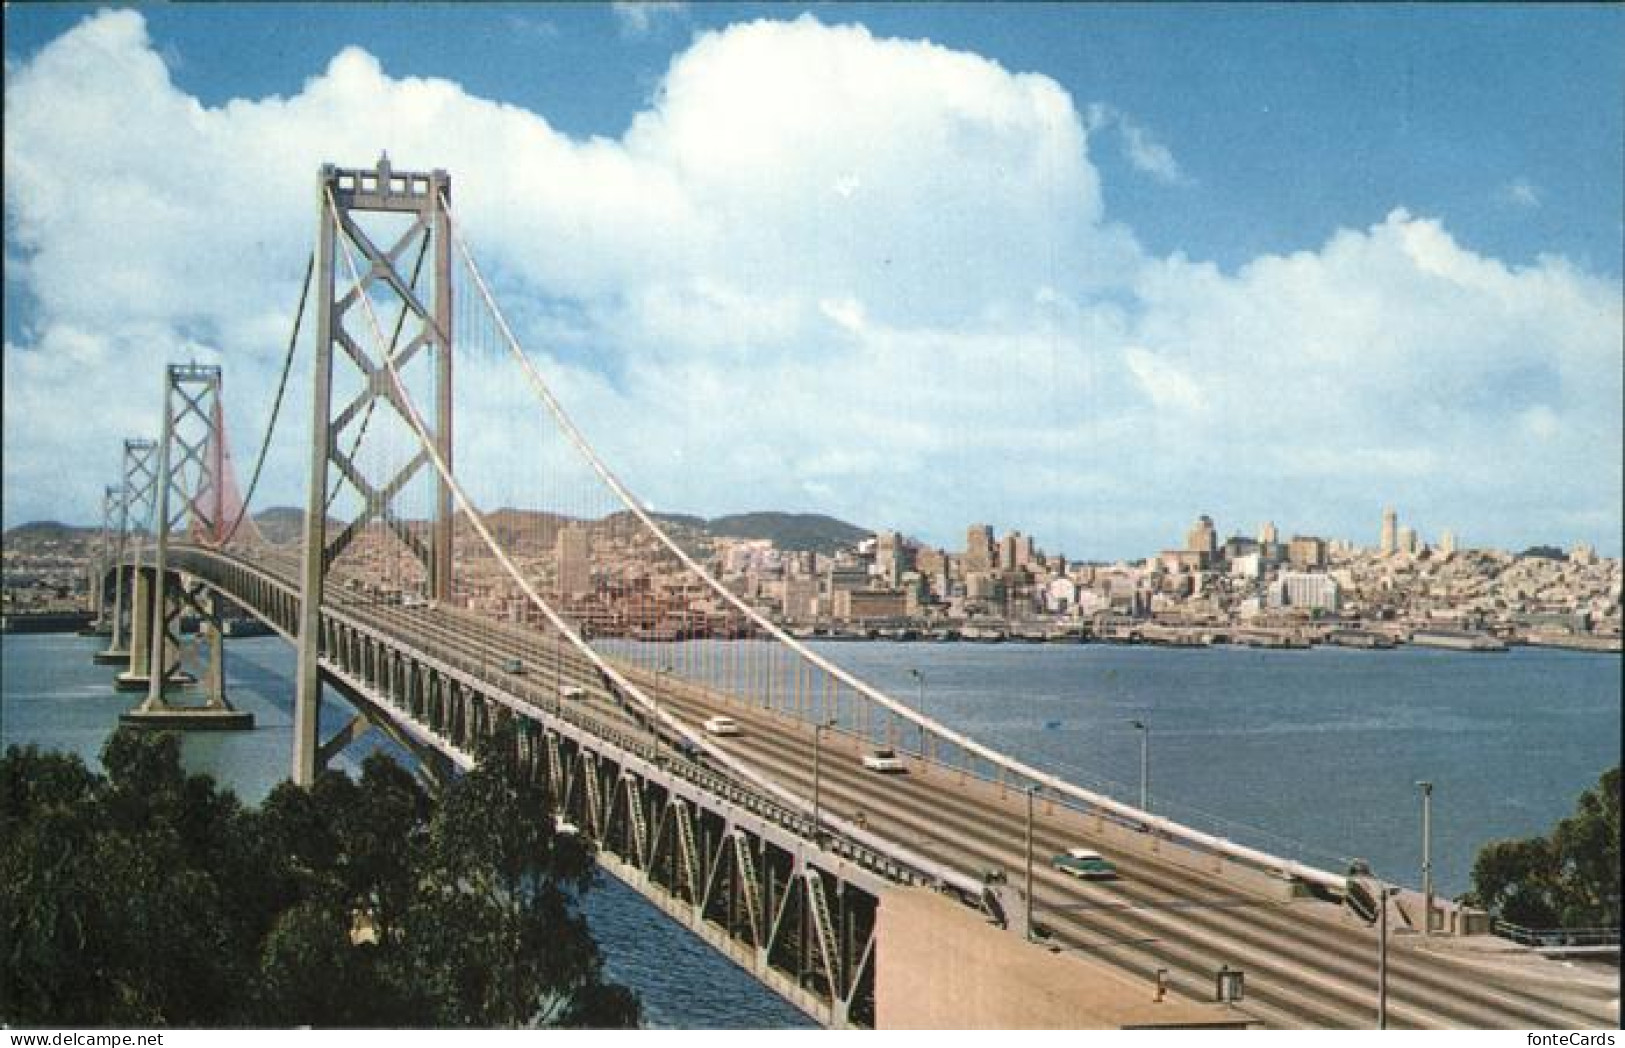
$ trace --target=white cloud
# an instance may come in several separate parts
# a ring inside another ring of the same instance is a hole
[[[1155,177],[1186,178],[1168,152],[1113,110],[1081,115],[1056,83],[947,48],[801,20],[744,24],[700,36],[671,65],[654,100],[621,139],[571,139],[539,114],[473,97],[450,82],[398,76],[357,48],[340,53],[296,95],[205,107],[172,84],[135,11],[100,13],[6,74],[8,267],[39,302],[30,334],[5,348],[5,519],[94,516],[123,438],[155,429],[160,364],[200,344],[223,360],[237,461],[246,472],[266,417],[313,224],[314,173],[321,162],[368,166],[387,148],[396,167],[451,170],[458,217],[501,299],[561,400],[632,489],[669,510],[814,509],[955,542],[970,519],[1021,528],[1074,555],[1144,553],[1203,511],[1240,530],[1270,516],[1284,527],[1348,533],[1387,502],[1416,507],[1490,542],[1612,538],[1543,533],[1543,521],[1619,521],[1621,310],[1618,289],[1555,258],[1517,269],[1463,247],[1438,222],[1401,212],[1292,255],[1261,257],[1233,272],[1177,256],[1153,259],[1105,211],[1089,133],[1112,121],[1132,162]],[[470,348],[458,365],[459,467],[494,504],[520,500],[543,458],[513,369]],[[263,505],[301,500],[306,392],[294,390]],[[1543,505],[1551,517],[1514,519],[1513,506]]]
[[[1527,179],[1519,178],[1503,186],[1500,194],[1503,201],[1517,207],[1528,209],[1538,208],[1542,202],[1541,192]]]
[[[1171,150],[1149,130],[1122,111],[1103,103],[1093,103],[1087,109],[1086,129],[1091,133],[1114,128],[1118,134],[1124,155],[1134,168],[1167,185],[1176,186],[1188,186],[1194,184],[1193,180],[1184,172]]]
[[[611,6],[623,32],[629,35],[638,36],[646,34],[662,22],[685,16],[689,4],[675,0],[617,0]]]

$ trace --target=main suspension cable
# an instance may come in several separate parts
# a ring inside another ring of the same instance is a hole
[[[314,251],[308,258],[294,323],[285,356],[271,414],[249,486],[243,498],[239,513],[230,530],[220,544],[223,548],[230,544],[243,520],[249,516],[249,510],[265,463],[280,411],[297,348],[300,330],[314,271]]]

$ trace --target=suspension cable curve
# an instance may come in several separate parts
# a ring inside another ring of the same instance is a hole
[[[230,530],[220,544],[223,548],[230,544],[243,520],[249,516],[249,508],[261,476],[279,415],[298,342],[298,338],[312,280],[314,263],[314,251],[307,258],[307,264],[293,327],[284,360],[271,414],[248,488],[243,497],[239,513]]]

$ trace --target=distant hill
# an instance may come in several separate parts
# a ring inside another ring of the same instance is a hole
[[[780,549],[831,554],[872,536],[872,531],[822,514],[804,514],[764,511],[718,517],[710,520],[689,514],[659,513],[651,515],[684,543],[707,536],[770,540]],[[558,530],[572,519],[548,512],[504,508],[488,513],[485,518],[499,543],[545,549],[552,546]],[[33,547],[46,542],[83,542],[99,536],[99,527],[77,527],[50,520],[19,525],[3,532],[8,548]],[[279,545],[296,544],[303,538],[304,510],[280,505],[254,513],[254,520],[266,542]],[[459,515],[458,536],[467,541],[466,526]],[[623,510],[599,523],[612,523],[628,514]],[[329,519],[329,534],[343,526],[340,521]]]
[[[253,519],[261,534],[268,543],[280,545],[299,542],[303,536],[304,510],[291,507],[272,507],[253,515]]]
[[[851,546],[871,536],[874,532],[822,514],[800,514],[766,511],[717,517],[706,522],[706,529],[716,536],[769,539],[778,549],[808,551],[830,554],[842,548]]]
[[[74,540],[100,533],[100,527],[79,527],[54,521],[41,521],[22,524],[6,530],[4,534],[7,540],[38,541],[55,541]]]

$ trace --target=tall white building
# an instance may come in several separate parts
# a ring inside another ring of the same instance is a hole
[[[1319,573],[1282,572],[1277,579],[1269,588],[1269,602],[1272,607],[1284,607],[1314,609],[1335,613],[1340,605],[1340,589],[1335,579],[1328,575]]]
[[[561,595],[574,596],[591,592],[591,553],[589,536],[585,528],[572,523],[558,532],[555,551],[558,571],[558,589]]]
[[[1384,555],[1391,555],[1399,549],[1399,540],[1397,514],[1390,506],[1384,510],[1382,517],[1382,525],[1380,543],[1380,552]]]

